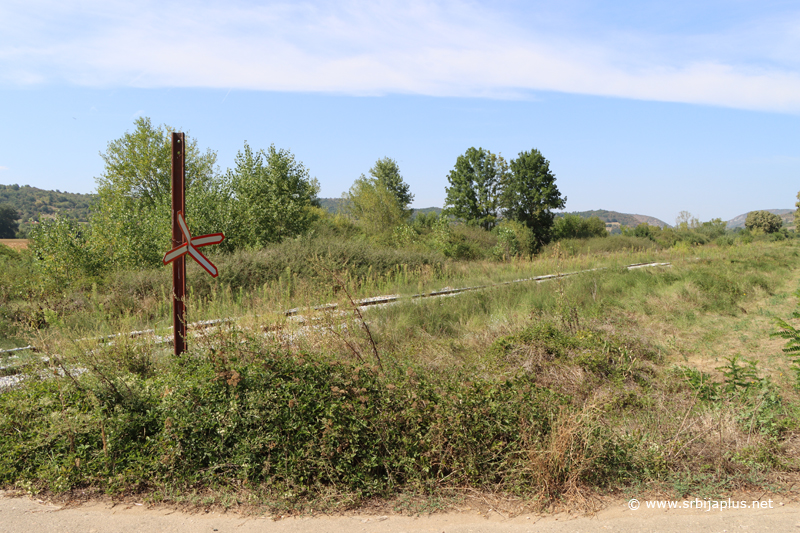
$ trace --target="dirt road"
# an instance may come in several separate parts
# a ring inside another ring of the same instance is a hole
[[[0,494],[0,533],[131,533],[135,532],[182,533],[320,533],[324,532],[385,533],[501,533],[547,532],[552,533],[595,532],[707,532],[711,533],[742,532],[800,532],[800,504],[774,501],[771,508],[711,510],[685,509],[647,509],[644,502],[638,510],[631,510],[625,502],[619,502],[592,516],[562,514],[547,516],[525,514],[512,518],[506,518],[495,512],[480,514],[476,511],[437,514],[423,517],[354,515],[349,516],[292,518],[277,520],[267,517],[244,517],[231,514],[204,513],[190,514],[165,508],[148,508],[144,505],[97,503],[65,508],[24,497],[10,497]]]

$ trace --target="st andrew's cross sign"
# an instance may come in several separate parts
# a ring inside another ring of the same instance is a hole
[[[221,233],[210,234],[197,237],[192,237],[189,231],[182,212],[177,212],[177,221],[185,242],[174,248],[165,254],[163,260],[164,266],[188,253],[203,268],[213,277],[218,277],[218,272],[216,268],[197,248],[214,244],[220,244],[224,239],[224,235]]]
[[[172,132],[172,249],[165,254],[162,262],[166,265],[171,263],[173,267],[173,310],[174,354],[179,355],[186,350],[186,312],[185,308],[186,278],[184,257],[188,254],[192,258],[213,277],[217,277],[218,273],[216,267],[197,249],[204,246],[221,243],[225,236],[221,233],[192,237],[185,220],[185,135],[180,132]]]

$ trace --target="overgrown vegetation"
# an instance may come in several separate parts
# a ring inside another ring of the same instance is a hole
[[[0,245],[0,349],[33,344],[36,351],[0,355],[0,376],[20,381],[0,392],[0,484],[36,492],[101,491],[116,496],[139,492],[154,500],[175,500],[203,491],[214,502],[254,501],[284,508],[342,509],[376,498],[415,495],[429,497],[462,490],[498,493],[540,506],[593,492],[648,487],[682,496],[770,486],[776,474],[797,474],[800,395],[800,335],[790,313],[799,279],[796,233],[784,229],[770,233],[758,228],[730,232],[719,218],[702,223],[684,211],[673,229],[642,224],[610,236],[600,219],[566,215],[554,221],[550,208],[563,206],[547,162],[538,151],[526,152],[510,165],[488,151],[470,149],[451,174],[453,191],[484,184],[496,196],[483,198],[473,214],[409,213],[411,195],[395,161],[385,157],[356,182],[339,213],[329,214],[316,205],[316,182],[291,153],[274,148],[254,152],[247,144],[234,169],[218,175],[213,152],[200,153],[191,142],[189,203],[198,233],[222,228],[230,238],[211,255],[221,274],[213,279],[189,263],[189,320],[225,319],[192,328],[188,353],[175,358],[164,341],[171,324],[169,271],[152,267],[167,248],[166,127],[155,128],[143,118],[134,132],[109,145],[98,210],[88,227],[63,217],[38,225],[29,251],[16,252]],[[394,305],[358,308],[358,298],[392,294],[399,298]],[[522,203],[516,217],[498,217],[499,207],[512,211],[500,188]],[[777,324],[788,358],[768,339]],[[522,201],[521,183],[535,184],[537,198]],[[434,294],[452,287],[473,287],[468,292]]]
[[[753,231],[760,231],[764,233],[775,233],[782,227],[783,223],[782,218],[778,215],[765,211],[753,211],[748,213],[745,224],[746,229]]]
[[[35,342],[51,359],[27,358],[25,386],[0,394],[0,481],[29,490],[64,491],[89,488],[117,495],[144,491],[153,499],[177,499],[197,491],[212,491],[219,501],[256,500],[285,508],[339,508],[401,493],[434,494],[466,487],[512,495],[539,504],[596,490],[653,484],[681,495],[695,494],[712,484],[720,493],[765,482],[774,471],[796,471],[797,458],[786,445],[796,437],[797,393],[761,362],[733,354],[710,370],[699,370],[679,360],[701,315],[735,319],[749,303],[789,289],[783,286],[798,257],[791,242],[676,250],[616,251],[606,255],[567,255],[560,245],[532,261],[451,263],[443,255],[403,252],[352,243],[323,250],[321,241],[288,241],[272,252],[241,252],[223,260],[219,281],[197,277],[189,309],[246,312],[251,317],[192,337],[188,354],[179,358],[141,338],[119,338],[110,346],[70,340],[89,336],[88,322],[106,321],[107,332],[124,330],[137,312],[153,324],[168,314],[163,298],[166,276],[121,272],[106,284],[83,288],[84,304],[81,308],[45,311]],[[407,294],[459,280],[466,284],[596,267],[607,268],[543,284],[513,284],[447,298],[408,302],[363,312],[369,333],[349,313],[349,296],[385,289]],[[338,301],[340,311],[305,315],[305,322],[293,321],[269,311],[300,302]],[[645,260],[671,260],[672,268],[629,271],[618,266]],[[649,331],[651,322],[687,332],[687,337],[665,338]],[[18,254],[5,259],[22,268],[25,259]],[[381,369],[369,346],[372,342],[380,354]],[[66,300],[76,301],[81,293],[76,287]]]

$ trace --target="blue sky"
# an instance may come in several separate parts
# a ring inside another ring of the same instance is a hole
[[[226,169],[247,140],[253,148],[289,148],[321,183],[321,197],[338,197],[381,156],[396,158],[419,207],[443,205],[448,171],[467,148],[478,145],[513,159],[520,151],[538,148],[548,158],[569,210],[605,209],[651,215],[670,223],[684,209],[703,220],[732,217],[753,209],[792,208],[800,185],[800,6],[798,2],[736,0],[683,2],[563,0],[559,2],[515,1],[227,2],[2,0],[0,10],[0,183],[90,193],[103,169],[99,154],[141,115],[186,131],[203,146],[217,151],[220,168]]]

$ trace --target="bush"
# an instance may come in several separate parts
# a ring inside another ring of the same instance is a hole
[[[604,237],[597,237],[589,239],[567,239],[559,241],[561,248],[567,255],[588,254],[602,252],[613,252],[623,250],[644,250],[657,248],[657,244],[650,239],[621,235],[612,235]],[[545,249],[546,252],[552,250],[554,245],[550,244]]]
[[[0,342],[18,335],[32,326],[38,326],[43,320],[41,306],[46,304],[43,297],[45,283],[34,263],[34,259],[30,251],[16,252],[10,248],[0,244]],[[25,341],[22,345],[29,344]]]
[[[10,247],[0,243],[0,258],[18,259],[20,254]]]
[[[443,486],[498,487],[508,491],[534,491],[551,497],[582,483],[601,485],[636,472],[635,460],[595,411],[572,407],[569,397],[537,384],[537,374],[526,372],[506,378],[484,378],[454,370],[435,373],[397,362],[383,374],[366,366],[333,361],[312,353],[290,353],[265,349],[261,339],[241,340],[233,336],[220,341],[212,351],[178,359],[153,360],[129,346],[106,348],[88,372],[76,379],[31,380],[26,386],[0,395],[0,483],[41,487],[57,492],[88,486],[114,493],[158,487],[185,488],[202,486],[261,487],[284,500],[294,501],[333,490],[362,498]],[[606,350],[598,337],[576,342],[551,329],[534,327],[513,340],[518,343],[550,343],[555,351],[578,343],[598,353],[598,361],[587,366],[627,379],[632,362]]]
[[[715,218],[708,222],[704,222],[697,227],[696,231],[708,238],[712,240],[725,235],[727,228],[727,223],[723,221],[719,218]]]
[[[656,240],[655,236],[658,231],[660,234],[660,228],[656,226],[652,226],[647,223],[641,223],[634,228],[632,232],[629,231],[625,233],[630,234],[636,237],[652,239],[651,240],[655,241]]]
[[[376,178],[368,178],[362,175],[344,196],[347,202],[348,210],[367,235],[381,236],[392,232],[397,226],[405,223],[409,217],[409,213],[400,203],[394,193],[387,185]]]
[[[553,236],[555,240],[570,239],[580,239],[596,237],[604,237],[608,235],[605,225],[598,217],[583,218],[578,215],[570,214],[566,214],[556,218],[553,227]]]
[[[708,237],[698,232],[689,230],[690,231],[679,231],[678,234],[680,242],[683,242],[689,245],[701,245],[706,244],[710,241]]]
[[[499,225],[494,228],[493,232],[497,237],[498,242],[492,250],[492,256],[501,260],[517,256],[529,256],[533,254],[535,245],[533,232],[525,225],[517,221],[507,220],[503,220]]]
[[[766,211],[753,211],[748,213],[745,224],[745,227],[751,231],[756,230],[769,234],[779,231],[782,226],[782,220],[780,216]]]
[[[317,239],[293,239],[257,251],[240,251],[216,257],[220,273],[218,278],[220,284],[245,289],[258,288],[271,281],[279,280],[287,270],[300,277],[309,280],[327,279],[327,273],[319,270],[321,265],[345,265],[350,275],[354,277],[365,277],[369,274],[382,275],[392,272],[403,265],[410,269],[416,269],[426,266],[440,269],[445,258],[438,252],[375,246],[371,242],[354,240],[344,241],[329,241]],[[206,283],[212,283],[211,278],[203,277]]]
[[[87,226],[82,226],[76,221],[60,217],[53,219],[48,219],[41,222],[31,230],[30,248],[46,279],[55,286],[64,286],[81,277],[94,277],[99,275],[108,268],[105,257],[101,257],[101,251],[95,249],[89,237],[90,231]]]

